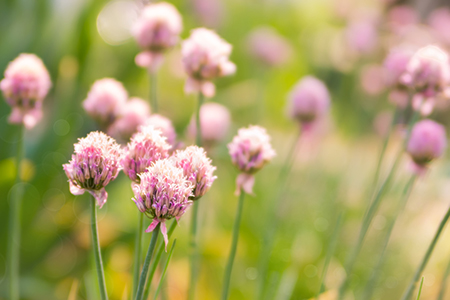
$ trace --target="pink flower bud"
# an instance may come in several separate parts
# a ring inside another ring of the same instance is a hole
[[[330,96],[326,86],[325,86],[323,82],[312,76],[306,76],[299,81],[294,87],[289,97],[288,110],[288,114],[293,118],[305,125],[309,124],[321,117],[329,110],[330,102]]]
[[[425,119],[416,123],[412,129],[407,146],[407,151],[416,165],[420,167],[425,167],[429,162],[443,154],[447,144],[445,128],[441,125],[429,119]]]
[[[88,134],[86,138],[81,138],[74,146],[74,153],[69,163],[63,165],[64,170],[69,180],[70,188],[70,192],[74,195],[80,195],[87,191],[93,195],[97,201],[100,208],[106,203],[108,194],[104,189],[110,182],[116,178],[121,168],[119,163],[122,153],[121,149],[114,139],[103,133],[96,131]]]
[[[139,126],[144,124],[150,115],[150,108],[147,101],[143,100],[139,98],[132,98],[126,102],[119,113],[119,115],[112,125],[108,129],[108,134],[121,141],[127,142],[131,137],[137,130]]]
[[[369,19],[370,20],[357,20],[350,22],[346,30],[346,34],[347,42],[350,48],[356,52],[360,53],[365,54],[372,52],[376,46],[378,41],[378,35],[374,21]]]
[[[40,58],[33,54],[20,54],[17,58],[10,62],[7,67],[4,74],[5,78],[0,83],[0,87],[6,101],[12,108],[12,112],[9,118],[9,122],[13,124],[22,124],[29,129],[35,126],[42,116],[42,103],[52,85],[48,71]]]
[[[158,114],[152,114],[151,116],[146,119],[145,125],[152,125],[157,129],[161,130],[163,136],[167,138],[167,141],[170,145],[175,146],[176,140],[176,132],[174,128],[170,119]]]
[[[270,27],[261,27],[256,29],[251,32],[248,38],[248,45],[250,54],[258,60],[267,66],[274,67],[282,65],[287,62],[290,58],[292,54],[292,48],[287,39],[282,36],[274,29]]]
[[[414,25],[418,23],[419,18],[417,12],[411,7],[407,5],[398,5],[391,8],[387,15],[387,22],[390,30],[396,32],[394,33],[400,34],[404,33],[407,29]]]
[[[192,203],[189,199],[192,195],[192,184],[184,175],[182,169],[175,166],[172,160],[168,159],[163,159],[155,162],[148,168],[147,172],[140,174],[140,183],[132,186],[135,197],[133,199],[139,210],[154,219],[146,231],[151,233],[160,222],[161,225],[161,231],[164,237],[166,248],[168,243],[167,230],[165,221],[174,218],[178,221]]]
[[[231,116],[229,110],[224,106],[220,104],[216,103],[207,103],[202,106],[200,112],[200,120],[202,139],[205,145],[211,146],[224,140],[228,132],[230,126],[231,120]],[[196,123],[193,117],[188,128],[190,136],[194,137],[196,134]]]
[[[176,166],[182,169],[187,179],[192,183],[193,189],[193,194],[192,199],[196,200],[202,197],[210,188],[217,177],[212,175],[216,168],[211,163],[211,159],[208,158],[204,149],[197,146],[190,146],[183,150],[178,150],[173,157]]]
[[[110,78],[105,78],[96,81],[92,86],[86,98],[83,103],[83,107],[89,116],[93,118],[102,128],[107,128],[114,122],[122,109],[128,98],[128,94],[122,84],[114,79]]]
[[[124,155],[121,164],[126,175],[134,182],[139,183],[140,179],[138,175],[146,171],[149,166],[154,162],[158,160],[167,158],[169,155],[169,150],[171,146],[167,144],[166,139],[159,130],[150,125],[139,127],[139,131],[133,135],[130,142],[129,142],[124,150]]]
[[[236,70],[236,66],[228,60],[232,50],[232,46],[221,38],[213,31],[203,28],[198,28],[191,31],[191,36],[182,43],[182,59],[185,70],[189,77],[186,82],[185,89],[186,93],[201,92],[207,97],[212,97],[215,93],[215,89],[214,85],[211,81],[217,78],[234,74]]]

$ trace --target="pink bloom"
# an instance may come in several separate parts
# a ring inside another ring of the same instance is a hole
[[[299,120],[303,125],[308,125],[324,115],[329,110],[330,102],[330,96],[327,88],[323,82],[312,76],[304,76],[294,87],[289,97],[288,110],[288,114],[294,119]]]
[[[117,118],[114,122],[108,129],[108,134],[112,136],[121,141],[128,141],[133,134],[137,131],[138,126],[143,125],[147,119],[150,115],[150,109],[147,101],[143,100],[139,98],[132,98],[128,100],[122,108]]]
[[[104,189],[110,182],[116,178],[121,168],[119,163],[122,152],[121,148],[114,139],[103,133],[96,131],[88,134],[86,138],[81,138],[74,146],[74,153],[69,163],[63,165],[64,171],[69,179],[70,191],[73,195],[80,195],[87,191],[94,196],[97,201],[100,208],[106,203],[108,194]]]
[[[389,29],[399,34],[401,34],[410,27],[418,23],[419,18],[417,12],[411,7],[407,5],[398,5],[391,8],[387,15]]]
[[[225,139],[229,129],[231,121],[231,116],[229,110],[224,106],[220,104],[216,103],[207,103],[202,106],[200,112],[200,120],[202,139],[205,145],[213,145]],[[190,122],[189,129],[189,133],[192,137],[196,135],[196,125],[194,117]]]
[[[184,175],[182,169],[175,166],[172,160],[168,159],[163,159],[155,162],[148,168],[147,172],[140,174],[140,184],[133,185],[133,191],[135,196],[133,200],[140,211],[153,219],[146,232],[150,232],[154,230],[158,224],[162,224],[160,228],[163,235],[166,247],[168,242],[167,229],[164,221],[174,218],[178,221],[192,203],[189,199],[192,195],[192,184]]]
[[[233,164],[243,173],[237,177],[237,188],[236,193],[239,194],[242,187],[245,192],[251,194],[254,180],[252,175],[259,170],[276,155],[270,143],[270,136],[267,134],[265,129],[259,126],[250,126],[247,128],[242,128],[238,130],[238,135],[233,138],[232,142],[228,144],[229,153]]]
[[[379,95],[385,88],[384,67],[374,64],[368,64],[362,68],[360,77],[361,85],[365,92],[369,95]]]
[[[7,67],[4,74],[5,78],[0,83],[0,87],[6,101],[12,108],[12,112],[9,118],[9,122],[13,124],[22,124],[28,129],[33,128],[42,117],[42,103],[52,85],[48,71],[40,58],[33,54],[20,54],[17,58],[10,62]]]
[[[415,93],[416,93],[413,100],[413,108],[416,110],[420,110],[425,115],[431,113],[434,105],[435,98],[445,93],[448,93],[448,86],[450,83],[450,64],[448,54],[437,47],[429,45],[420,49],[410,59],[405,72],[400,79],[402,83],[414,89]]]
[[[443,153],[446,147],[447,142],[445,128],[441,125],[429,119],[425,119],[416,123],[412,129],[407,146],[407,150],[418,169],[424,169],[429,162],[436,158],[440,157]]]
[[[167,138],[167,141],[170,145],[175,146],[176,140],[176,132],[170,119],[158,114],[152,114],[151,116],[146,119],[145,125],[152,125],[157,129],[161,130],[163,136]]]
[[[212,174],[217,169],[211,163],[211,159],[208,158],[204,149],[197,146],[190,146],[183,150],[178,150],[173,156],[176,166],[182,169],[187,179],[192,183],[193,191],[193,195],[191,199],[196,200],[202,197],[210,188],[217,177]]]
[[[213,31],[203,28],[198,28],[191,31],[191,36],[182,43],[182,59],[185,70],[189,77],[186,82],[185,89],[186,93],[202,92],[207,97],[212,97],[215,93],[215,86],[211,81],[217,78],[234,74],[236,70],[236,66],[228,60],[231,53],[232,46],[221,38]]]
[[[152,163],[158,160],[167,158],[169,155],[169,150],[171,146],[167,144],[166,139],[159,130],[150,125],[139,127],[139,131],[133,135],[130,142],[129,142],[124,150],[124,155],[121,164],[126,175],[134,182],[139,183],[140,181],[139,174],[145,172]]]
[[[102,128],[107,128],[114,122],[122,109],[128,98],[128,94],[122,84],[114,79],[110,78],[106,78],[95,81],[86,98],[83,102],[83,107],[89,116],[93,118]]]
[[[132,32],[138,44],[144,51],[136,57],[137,66],[146,67],[155,72],[162,62],[162,52],[176,45],[179,39],[179,36],[182,30],[182,21],[181,16],[174,6],[172,4],[164,2],[148,4],[143,10],[140,16],[134,26]]]
[[[372,52],[376,46],[378,42],[378,33],[375,25],[373,20],[357,20],[349,23],[346,30],[346,34],[347,42],[350,48],[356,52],[360,53],[365,54]]]
[[[287,39],[282,36],[274,29],[270,27],[261,27],[252,31],[249,36],[248,39],[249,52],[258,60],[267,65],[272,67],[279,66],[285,63],[289,60],[292,55],[292,48]]]
[[[448,45],[450,44],[450,30],[449,32],[450,24],[450,9],[442,7],[435,10],[431,13],[427,21],[434,31],[435,35],[444,43]]]
[[[217,28],[222,22],[224,18],[224,13],[226,9],[223,4],[223,0],[191,0],[194,11],[196,15],[200,19],[200,23],[205,25],[209,27]]]

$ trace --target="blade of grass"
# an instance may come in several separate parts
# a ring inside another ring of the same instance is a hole
[[[418,297],[417,295],[417,300],[421,299],[420,298],[421,293],[424,279],[424,277],[422,277],[421,283],[419,288]]]
[[[165,277],[168,267],[170,261],[176,244],[176,239],[175,239],[171,248],[169,252],[168,257],[165,264],[157,289],[155,293],[154,298],[156,300],[158,295],[160,291],[165,278]]]
[[[447,265],[444,275],[442,279],[442,281],[439,294],[438,295],[437,300],[443,300],[445,295],[447,279],[450,274],[450,260],[449,263]]]

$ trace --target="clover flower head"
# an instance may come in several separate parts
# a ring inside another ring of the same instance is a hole
[[[151,125],[155,127],[157,129],[161,130],[162,134],[167,138],[167,141],[170,145],[175,146],[176,140],[176,132],[174,127],[170,119],[161,115],[157,114],[153,114],[145,120],[145,125]]]

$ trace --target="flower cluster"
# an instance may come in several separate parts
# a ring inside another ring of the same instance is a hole
[[[202,197],[210,188],[217,177],[212,174],[217,169],[211,163],[211,159],[208,158],[204,149],[197,146],[189,146],[184,150],[180,150],[175,153],[173,157],[176,166],[182,169],[185,176],[191,182],[193,189],[193,194],[191,198],[192,200],[196,200]]]
[[[186,82],[185,89],[187,93],[199,92],[203,93],[206,97],[212,97],[215,93],[215,86],[211,81],[219,77],[235,74],[236,66],[228,60],[232,50],[232,46],[221,38],[213,31],[203,28],[199,28],[191,31],[191,36],[182,43],[182,59],[185,70],[189,77]]]
[[[42,103],[52,85],[48,71],[40,58],[33,54],[20,54],[17,58],[10,62],[7,67],[4,74],[4,79],[0,81],[0,86],[7,103],[12,107],[12,111],[8,121],[13,124],[22,124],[28,129],[33,128],[42,117]]]
[[[161,224],[161,230],[163,237],[167,248],[168,239],[165,221],[174,218],[177,220],[184,214],[186,210],[193,202],[188,199],[192,196],[192,191],[193,187],[190,181],[186,179],[181,168],[176,167],[171,159],[163,159],[155,162],[148,168],[147,172],[139,174],[140,179],[140,183],[132,186],[135,197],[133,199],[139,210],[153,219],[146,232],[150,232],[154,230],[158,224]]]
[[[166,142],[166,138],[162,136],[162,132],[150,125],[146,126],[141,126],[138,132],[134,134],[124,151],[124,155],[121,162],[124,172],[133,182],[139,183],[140,178],[138,174],[146,172],[147,168],[154,162],[168,157],[171,146]]]
[[[232,142],[228,144],[229,153],[233,163],[241,172],[237,179],[237,192],[238,194],[242,188],[247,193],[251,194],[254,182],[254,178],[252,175],[259,170],[276,155],[270,143],[270,136],[267,134],[265,129],[259,126],[250,126],[247,128],[242,128],[238,130],[238,135],[233,138]]]
[[[292,54],[292,50],[291,46],[287,40],[282,36],[274,29],[270,27],[263,27],[253,30],[250,34],[248,40],[248,45],[250,54],[256,59],[266,65],[270,67],[274,67],[282,65],[288,61]]]
[[[69,180],[71,194],[80,195],[87,191],[93,195],[97,201],[100,208],[105,204],[108,195],[105,188],[110,182],[116,178],[121,169],[120,164],[120,160],[122,153],[121,149],[114,139],[101,132],[91,132],[87,137],[79,139],[79,142],[74,145],[74,153],[68,164],[64,164],[63,168]]]
[[[153,126],[157,129],[161,130],[163,136],[167,138],[167,141],[170,145],[175,146],[176,140],[176,132],[170,119],[158,114],[153,114],[145,120],[145,125],[151,125]]]

